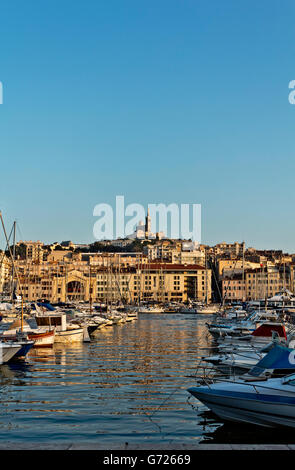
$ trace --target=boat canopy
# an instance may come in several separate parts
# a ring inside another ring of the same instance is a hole
[[[251,335],[255,337],[272,337],[272,332],[277,332],[279,336],[279,337],[283,338],[287,340],[286,332],[285,329],[284,325],[277,323],[266,323],[261,325],[251,334]]]
[[[56,309],[49,303],[38,302],[37,305],[41,307],[45,307],[46,309],[50,311],[54,311]]]
[[[262,359],[250,370],[249,375],[255,376],[259,376],[263,372],[266,370],[281,369],[290,369],[290,374],[293,370],[295,373],[295,350],[279,345],[275,345],[266,356]]]

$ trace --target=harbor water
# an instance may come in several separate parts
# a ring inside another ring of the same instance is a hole
[[[269,430],[253,426],[230,423],[225,424],[186,391],[193,386],[200,357],[209,354],[214,345],[213,339],[207,330],[206,323],[212,320],[212,316],[189,314],[140,314],[137,321],[105,328],[99,331],[89,344],[56,345],[50,349],[32,350],[24,362],[0,366],[0,439],[4,441],[37,443],[54,442],[104,443],[106,448],[112,443],[190,443],[295,443],[295,431]]]

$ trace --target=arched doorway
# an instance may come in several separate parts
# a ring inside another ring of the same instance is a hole
[[[84,300],[84,288],[83,284],[80,281],[74,280],[67,283],[67,288],[66,297],[70,300],[72,301],[77,300]]]

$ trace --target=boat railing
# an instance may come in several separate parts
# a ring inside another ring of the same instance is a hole
[[[234,356],[244,357],[246,358],[250,358],[246,351],[242,352],[234,351],[229,352],[224,354],[228,354],[232,359],[234,362]],[[263,357],[261,353],[257,351],[257,353],[255,350],[255,354],[257,354],[262,360],[262,356]],[[252,353],[252,351],[248,351],[251,353]]]
[[[287,332],[287,336],[289,340],[289,337],[291,337],[295,335],[295,325],[293,325],[289,327]]]
[[[241,348],[246,347],[254,352],[258,352],[260,350],[259,345],[258,347],[256,343],[248,342],[246,343],[234,343],[232,344],[232,348],[230,352],[234,352],[241,351]],[[221,350],[224,348],[229,348],[231,345],[231,343],[220,343],[219,345],[219,349]]]
[[[254,378],[247,377],[249,380],[243,379],[240,375],[239,380],[235,380],[227,378],[223,379],[216,379],[215,382],[224,382],[242,385],[246,386],[250,386],[255,390],[257,394],[262,393],[260,392],[259,392],[258,388],[262,389],[267,390],[282,392],[282,388],[279,388],[271,386],[264,385],[260,383],[259,384],[251,383],[250,380],[253,382],[255,381],[260,382],[267,381],[268,377],[256,377],[258,378],[252,377]],[[292,390],[288,390],[289,393]],[[294,389],[294,394],[295,392],[295,387]],[[212,386],[212,381],[211,384]]]
[[[218,381],[223,381],[227,379],[229,375],[236,380],[236,373],[235,368],[230,365],[224,367],[225,371],[220,370],[214,366],[204,362],[204,358],[200,358],[197,366],[196,371],[194,376],[197,380],[198,385],[207,385],[210,389],[210,385]]]

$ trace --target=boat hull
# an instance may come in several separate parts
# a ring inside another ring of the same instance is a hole
[[[285,403],[281,400],[269,397],[265,398],[265,395],[257,393],[253,394],[249,393],[245,398],[243,393],[236,396],[232,395],[226,396],[211,389],[210,391],[205,387],[196,387],[187,390],[194,396],[203,403],[213,412],[222,419],[228,421],[232,421],[253,424],[265,427],[273,427],[282,426],[295,428],[295,397],[285,397],[289,403]]]
[[[156,309],[148,310],[143,309],[138,311],[139,314],[159,314],[164,313],[164,311],[159,309]]]
[[[77,328],[79,329],[75,329],[69,330],[56,332],[55,335],[55,343],[62,343],[67,344],[77,342],[83,342],[84,336],[84,332],[83,328]]]
[[[53,331],[49,331],[51,332],[37,333],[31,333],[27,335],[29,339],[34,341],[34,348],[47,347],[53,347],[55,336],[55,332]]]
[[[197,310],[197,312],[195,313],[209,315],[217,314],[218,312],[218,310],[209,308],[205,308],[207,309],[201,309]]]
[[[8,362],[13,359],[13,358],[19,350],[20,352],[21,346],[19,345],[6,345],[2,347],[1,348],[1,357],[0,364],[4,364]]]
[[[94,334],[99,327],[100,325],[98,324],[96,325],[89,325],[87,326],[88,334],[90,335]]]
[[[30,350],[34,345],[34,343],[33,341],[29,341],[27,342],[22,342],[18,343],[21,344],[21,349],[15,354],[14,358],[23,358],[27,355]]]
[[[180,309],[178,313],[185,314],[196,314],[198,313],[197,309],[193,308],[182,308],[184,309]]]

